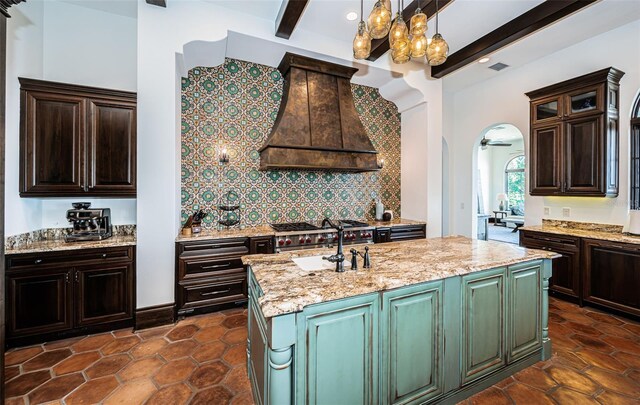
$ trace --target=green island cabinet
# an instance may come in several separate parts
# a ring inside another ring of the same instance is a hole
[[[551,274],[550,259],[525,262],[400,288],[311,305],[299,312],[265,318],[257,304],[262,292],[249,266],[249,299],[248,370],[255,402],[260,405],[305,404],[413,404],[434,403],[453,404],[539,361],[550,358],[551,346],[547,331],[548,283]]]

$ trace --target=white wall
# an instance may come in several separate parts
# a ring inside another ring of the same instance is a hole
[[[525,135],[525,153],[528,159],[529,123],[529,106],[526,92],[610,66],[620,69],[627,74],[621,79],[620,102],[620,195],[616,198],[526,197],[526,224],[540,224],[543,217],[543,206],[551,207],[549,218],[561,218],[562,207],[571,207],[571,220],[621,224],[625,224],[628,204],[629,140],[629,120],[632,104],[640,86],[640,21],[636,21],[577,44],[516,69],[501,71],[496,77],[455,93],[445,112],[445,123],[450,119],[454,154],[454,209],[450,217],[456,233],[472,236],[475,223],[473,212],[476,187],[472,175],[477,163],[476,149],[479,136],[484,129],[499,123],[512,123]],[[471,209],[463,210],[462,205]]]
[[[24,77],[133,91],[137,91],[136,46],[137,19],[91,9],[53,0],[32,0],[12,8],[12,18],[8,20],[7,61],[6,167],[6,235],[12,235],[47,227],[68,227],[64,217],[72,202],[80,199],[91,202],[94,207],[111,207],[114,224],[130,224],[136,222],[136,199],[97,199],[75,198],[54,199],[20,198],[18,194],[19,148],[19,88],[18,77]]]

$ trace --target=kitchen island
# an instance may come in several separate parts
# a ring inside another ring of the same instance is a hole
[[[242,258],[249,272],[249,311],[248,370],[256,404],[330,404],[455,403],[538,361],[549,358],[551,346],[547,329],[548,285],[554,253],[540,250],[532,250],[494,242],[477,241],[462,237],[449,237],[370,246],[372,268],[337,273],[331,269],[301,269],[293,259],[334,254],[330,249],[298,251],[273,255],[255,255]]]

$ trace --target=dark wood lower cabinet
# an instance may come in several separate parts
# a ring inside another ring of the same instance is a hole
[[[583,298],[585,302],[628,313],[640,317],[640,245],[630,244],[623,244],[600,240],[584,239],[583,244],[585,264],[585,273],[583,291]]]
[[[7,347],[34,343],[66,337],[132,326],[135,303],[135,264],[133,247],[117,247],[101,249],[91,249],[68,252],[53,252],[7,256],[6,291]]]
[[[551,295],[566,299],[581,304],[580,277],[581,270],[580,249],[580,238],[569,236],[551,234],[521,230],[520,233],[520,245],[524,247],[536,249],[549,250],[561,254],[561,257],[557,258],[552,261],[552,275],[549,290]]]

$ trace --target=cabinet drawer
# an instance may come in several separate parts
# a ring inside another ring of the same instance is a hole
[[[235,257],[238,258],[249,253],[249,243],[248,238],[235,238],[231,239],[213,240],[198,242],[178,243],[177,250],[180,258],[209,257],[227,257],[231,258]]]
[[[414,239],[420,239],[426,237],[426,232],[425,227],[421,226],[410,226],[406,227],[397,227],[391,228],[390,235],[390,241],[396,241]]]
[[[547,247],[552,249],[556,247],[562,250],[566,250],[568,248],[578,249],[580,240],[578,237],[535,232],[527,231],[520,231],[521,233],[520,244],[525,247],[538,248]]]
[[[179,279],[199,278],[206,277],[213,275],[222,275],[232,273],[244,272],[244,267],[240,258],[232,258],[219,260],[214,256],[212,257],[208,257],[184,259],[180,259],[180,270]]]
[[[9,268],[31,266],[64,265],[71,268],[76,262],[97,261],[114,261],[133,260],[133,250],[128,246],[127,248],[120,248],[89,250],[81,249],[70,251],[51,252],[35,254],[23,254],[7,257],[7,263]]]
[[[246,300],[247,296],[246,291],[247,289],[246,276],[221,279],[211,279],[205,282],[193,283],[185,283],[180,285],[182,292],[182,308],[205,305],[220,304],[229,302]]]

